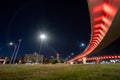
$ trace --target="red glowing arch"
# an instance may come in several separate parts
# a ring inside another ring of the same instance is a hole
[[[91,18],[91,26],[92,24],[91,29],[92,29],[91,40],[86,50],[81,54],[68,61],[69,62],[82,58],[85,56],[87,56],[89,54],[98,47],[98,46],[104,38],[108,31],[112,23],[112,21],[113,21],[116,14],[120,6],[120,0],[88,0],[89,10]],[[104,56],[103,58],[105,58]]]

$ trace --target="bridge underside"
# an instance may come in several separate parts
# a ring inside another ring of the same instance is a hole
[[[119,9],[113,21],[113,22],[110,27],[109,30],[101,42],[96,49],[92,52],[90,53],[92,54],[97,52],[104,48],[113,42],[120,37],[120,9]]]
[[[91,30],[92,30],[90,43],[89,44],[85,51],[80,54],[72,59],[67,62],[69,62],[77,60],[89,55],[90,55],[99,51],[107,46],[115,40],[120,37],[120,0],[88,0],[88,5],[90,14],[91,24]]]

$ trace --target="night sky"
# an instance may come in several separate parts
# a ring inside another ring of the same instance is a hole
[[[14,47],[7,44],[11,41],[12,41],[16,43],[18,42],[18,39],[22,39],[22,41],[19,52],[18,53],[18,57],[23,57],[24,55],[25,54],[30,53],[39,52],[40,46],[40,41],[37,36],[41,33],[45,33],[48,37],[42,44],[41,54],[45,55],[45,57],[55,56],[57,52],[58,53],[60,54],[62,58],[66,58],[67,57],[72,53],[74,53],[74,56],[79,54],[80,53],[86,48],[88,44],[90,39],[91,29],[89,14],[87,2],[86,0],[63,1],[61,0],[33,0],[23,1],[19,0],[13,1],[9,0],[11,1],[0,2],[0,51],[0,56],[3,57],[7,56],[10,57],[13,51]],[[116,54],[120,54],[120,39],[118,39],[108,47],[97,53],[94,55],[101,55],[106,54],[104,55]],[[85,43],[85,47],[81,47],[80,45],[81,43]]]

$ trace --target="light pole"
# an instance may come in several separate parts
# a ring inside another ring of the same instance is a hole
[[[41,34],[39,37],[40,41],[40,47],[39,54],[41,54],[42,42],[44,40],[47,38],[45,34]]]
[[[75,54],[72,52],[71,55],[72,56]]]
[[[42,48],[42,41],[45,40],[47,37],[45,34],[41,34],[39,35],[39,39],[40,39],[40,50],[39,50],[39,54],[41,54],[41,48]],[[37,58],[37,62],[38,62],[38,58]],[[44,62],[42,61],[42,62]],[[37,56],[38,57],[38,56]]]
[[[16,51],[14,56],[13,63],[14,65],[17,55],[17,54],[19,50],[21,42],[21,39],[19,39],[19,42],[17,48],[16,46]]]
[[[86,47],[85,46],[85,43],[81,43],[79,47],[82,48]],[[81,50],[81,52],[82,52],[82,51]]]
[[[15,53],[17,47],[13,42],[9,42],[9,43],[10,46],[14,46],[14,50],[11,57],[9,64],[11,64],[13,60]]]

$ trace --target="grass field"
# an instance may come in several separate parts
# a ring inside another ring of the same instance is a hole
[[[0,65],[0,80],[120,80],[120,64],[105,64],[99,65],[101,64],[91,65],[73,65],[57,64],[53,64],[55,65],[50,64],[48,65]]]

